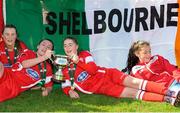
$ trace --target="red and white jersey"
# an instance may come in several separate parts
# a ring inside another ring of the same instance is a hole
[[[174,81],[173,74],[172,72],[177,69],[176,68],[174,65],[170,64],[168,60],[164,59],[162,56],[156,55],[154,56],[152,56],[150,61],[147,63],[140,64],[140,63],[136,65],[132,68],[131,75],[132,76],[136,77],[137,78],[143,79],[156,82],[159,83],[165,83],[167,87],[168,86]]]
[[[21,62],[28,59],[32,59],[37,57],[35,52],[34,52],[31,50],[24,50],[24,51],[19,57],[17,63],[13,64],[12,69],[13,75],[17,82],[21,87],[22,91],[26,90],[34,86],[42,80],[39,67],[37,66],[39,65],[32,66],[34,67],[27,68],[23,68],[21,64]],[[46,74],[45,87],[48,87],[53,85],[52,81],[51,80],[53,74],[52,72],[52,68],[50,64],[46,61],[46,72],[47,70]],[[42,65],[42,69],[44,69],[44,66],[42,62],[41,67]]]
[[[34,86],[39,83],[42,79],[40,73],[40,69],[39,71],[38,65],[34,66],[31,68],[23,68],[21,64],[22,61],[28,59],[36,58],[36,53],[30,50],[24,50],[24,52],[20,55],[19,56],[18,60],[14,65],[13,63],[12,68],[6,68],[5,66],[4,72],[2,78],[0,78],[0,102],[2,102],[8,99],[14,98],[22,92]],[[52,74],[52,70],[51,66],[47,61],[46,63],[46,67],[47,73],[46,71],[45,87],[49,87],[53,85],[52,81],[51,83]],[[43,65],[42,68],[44,68]]]
[[[84,93],[91,94],[97,91],[102,85],[105,78],[105,76],[104,78],[107,69],[105,68],[100,67],[95,64],[92,55],[87,51],[83,51],[79,53],[79,62],[77,63],[74,75],[74,82],[73,86],[78,90]],[[68,93],[71,87],[70,76],[68,71],[68,67],[65,67],[63,70],[63,75],[64,75],[66,80],[65,83],[62,83],[62,87],[64,92],[68,95]],[[73,64],[69,67],[73,68]]]
[[[15,55],[15,51],[14,50],[12,51],[8,51],[9,56],[10,60],[12,64],[9,64],[8,59],[7,57],[9,57],[6,55],[5,44],[3,40],[0,44],[0,62],[2,62],[3,63],[5,67],[11,67],[11,65],[15,63],[14,61]],[[20,42],[20,45],[22,49],[22,51],[28,48],[27,47],[23,42]]]

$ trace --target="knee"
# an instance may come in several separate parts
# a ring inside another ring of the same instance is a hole
[[[139,80],[134,78],[132,81],[132,85],[139,85]]]

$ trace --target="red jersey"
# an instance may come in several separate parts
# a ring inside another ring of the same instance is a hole
[[[148,63],[144,63],[142,64],[140,63],[136,65],[132,68],[131,75],[132,76],[133,76],[137,78],[143,79],[156,82],[159,83],[165,83],[167,87],[170,86],[173,81],[174,81],[173,74],[172,72],[177,69],[176,68],[174,65],[170,64],[168,60],[164,59],[162,56],[156,55],[154,57],[153,55]]]
[[[126,75],[120,71],[116,69],[104,68],[96,65],[91,55],[88,51],[83,51],[79,53],[79,62],[75,65],[77,66],[73,67],[73,63],[69,68],[67,67],[66,66],[63,70],[63,75],[64,75],[66,80],[65,83],[62,83],[62,87],[64,92],[68,95],[68,93],[71,88],[71,84],[70,80],[71,78],[68,70],[75,68],[74,76],[72,77],[74,80],[74,82],[73,87],[74,87],[78,90],[84,93],[90,94],[94,93],[99,94],[104,94],[106,95],[118,97],[122,91],[123,89],[122,83],[124,79],[127,76],[123,76]]]
[[[30,50],[24,50],[24,52],[19,56],[18,61],[14,64],[13,64],[12,68],[5,68],[3,76],[0,80],[0,92],[4,92],[2,93],[0,93],[0,102],[14,97],[21,93],[22,92],[38,84],[42,80],[40,70],[38,66],[39,65],[32,66],[34,67],[27,68],[23,68],[21,64],[22,61],[29,59],[36,58],[36,53]],[[52,74],[52,70],[51,66],[47,61],[46,63],[46,67],[47,73],[46,71],[45,85],[43,86],[48,87],[49,87],[53,85],[52,80],[51,82]],[[41,65],[42,69],[44,69],[44,65]]]
[[[15,56],[15,51],[14,50],[12,51],[8,51],[8,54],[5,49],[5,44],[3,40],[1,43],[0,41],[0,62],[2,62],[5,68],[6,67],[12,67],[10,66],[16,62],[14,62],[15,58],[14,60]],[[21,52],[26,49],[27,49],[27,46],[22,42],[20,42],[20,45],[22,49],[20,52]],[[11,64],[10,63],[8,60],[8,56],[10,58]],[[17,59],[17,56],[16,57]]]

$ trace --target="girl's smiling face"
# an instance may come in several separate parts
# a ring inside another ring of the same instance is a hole
[[[37,53],[39,56],[43,56],[46,52],[46,50],[52,50],[53,49],[53,45],[50,41],[46,40],[44,40],[38,45],[37,49],[38,47]]]
[[[71,57],[72,55],[76,54],[77,56],[78,45],[71,39],[66,38],[68,39],[64,40],[64,50],[66,55]]]
[[[142,63],[146,63],[150,61],[151,55],[151,50],[150,46],[146,45],[142,46],[139,50],[135,52],[135,55],[139,58],[139,62]]]
[[[16,29],[14,28],[5,28],[3,34],[3,39],[7,47],[14,47],[17,36]]]

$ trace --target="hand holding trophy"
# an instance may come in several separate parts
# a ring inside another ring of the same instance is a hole
[[[79,58],[77,54],[73,54],[69,59],[72,59],[70,60],[74,62],[73,63],[77,64],[79,62]]]

